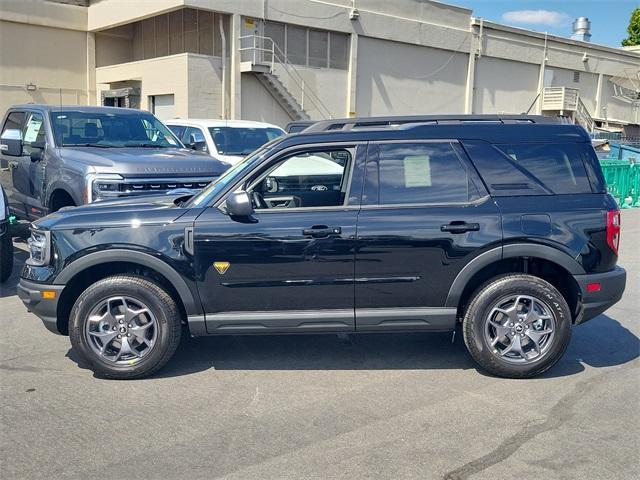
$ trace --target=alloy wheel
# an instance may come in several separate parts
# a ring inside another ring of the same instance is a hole
[[[533,296],[527,295],[512,295],[501,299],[494,305],[486,319],[484,333],[485,339],[490,346],[494,355],[507,362],[521,364],[526,364],[538,361],[548,353],[552,345],[556,329],[556,320],[551,310],[545,302]]]
[[[92,351],[106,361],[117,364],[130,365],[138,362],[152,351],[158,334],[158,326],[156,318],[148,307],[142,301],[126,296],[109,297],[99,302],[90,312],[85,328],[85,337]]]

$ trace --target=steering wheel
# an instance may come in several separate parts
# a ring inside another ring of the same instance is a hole
[[[267,204],[264,199],[263,195],[259,192],[254,190],[251,194],[252,200],[254,204],[255,208],[264,209],[265,209],[269,208]]]

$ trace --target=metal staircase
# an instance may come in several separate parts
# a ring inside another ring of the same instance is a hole
[[[579,89],[564,87],[546,87],[543,89],[541,114],[557,116],[569,123],[578,124],[584,127],[588,132],[592,132],[595,126],[594,121],[579,95]]]
[[[270,72],[254,72],[256,77],[294,121],[303,120],[310,120],[310,117],[297,100],[275,74]]]
[[[241,63],[240,67],[241,73],[250,73],[254,75],[290,117],[294,121],[312,119],[305,109],[305,103],[310,104],[313,110],[323,119],[333,118],[329,110],[319,97],[308,85],[304,78],[274,42],[271,38],[255,35],[240,36]],[[281,75],[285,81],[281,80]]]

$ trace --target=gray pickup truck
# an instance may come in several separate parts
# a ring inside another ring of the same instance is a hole
[[[4,118],[0,135],[0,183],[5,191],[11,213],[22,219],[33,220],[64,207],[90,203],[97,200],[145,194],[156,194],[179,189],[199,190],[228,169],[229,165],[206,154],[186,149],[170,130],[151,114],[141,110],[107,107],[54,106],[27,104],[14,106],[8,110]]]

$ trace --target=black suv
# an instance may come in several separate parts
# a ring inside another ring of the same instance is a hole
[[[70,335],[73,348],[101,377],[138,378],[157,371],[174,353],[186,323],[191,336],[225,334],[434,331],[453,331],[461,323],[465,342],[473,358],[487,371],[503,377],[531,377],[548,369],[562,357],[570,338],[571,328],[601,313],[621,298],[626,282],[626,271],[616,266],[621,222],[615,201],[607,193],[601,170],[587,133],[581,128],[534,116],[441,116],[334,120],[317,123],[301,133],[272,141],[236,165],[194,197],[163,196],[107,201],[52,214],[34,223],[29,244],[31,252],[18,288],[22,301],[54,332]]]

